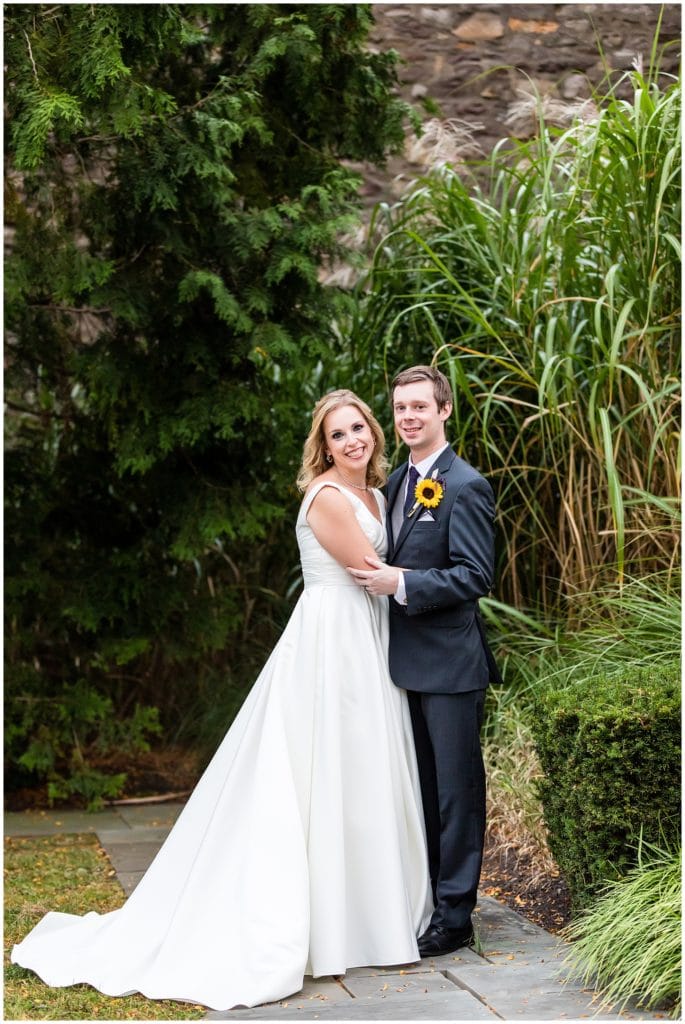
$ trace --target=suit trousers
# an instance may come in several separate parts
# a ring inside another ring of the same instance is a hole
[[[407,691],[417,756],[427,836],[429,864],[435,907],[430,924],[452,929],[468,926],[476,902],[483,854],[485,823],[485,775],[480,740],[485,691],[481,689],[453,694],[437,694]]]

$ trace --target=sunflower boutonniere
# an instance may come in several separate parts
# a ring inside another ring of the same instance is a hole
[[[416,485],[414,494],[415,502],[408,514],[408,518],[412,517],[419,507],[431,510],[436,508],[440,504],[445,492],[445,479],[439,476],[439,470],[436,468],[430,476],[419,480]]]

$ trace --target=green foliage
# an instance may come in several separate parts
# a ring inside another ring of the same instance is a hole
[[[364,5],[15,5],[6,11],[5,38],[8,163],[5,212],[12,239],[6,271],[8,446],[6,469],[8,668],[10,709],[26,692],[40,701],[24,739],[27,749],[44,726],[58,747],[52,721],[40,717],[76,678],[130,723],[132,706],[160,706],[165,727],[176,727],[201,696],[224,685],[248,687],[255,669],[255,648],[273,635],[269,621],[295,557],[292,532],[293,486],[311,407],[328,380],[340,345],[332,328],[343,298],[319,281],[319,266],[344,254],[339,238],[356,218],[358,179],[340,160],[378,160],[402,142],[405,106],[393,98],[396,56],[363,49],[372,16]],[[22,756],[19,734],[14,734],[15,761]],[[47,770],[29,757],[35,775]]]
[[[653,844],[663,836],[674,842],[679,834],[680,792],[680,670],[678,661],[661,661],[648,667],[628,666],[623,672],[608,674],[596,673],[563,689],[543,689],[535,696],[531,725],[544,776],[539,785],[550,846],[567,881],[575,908],[581,908],[604,881],[621,877],[635,862],[635,848],[640,837]]]
[[[666,569],[660,574],[625,581],[623,586],[607,585],[589,594],[581,592],[567,603],[558,622],[542,621],[533,613],[526,613],[490,598],[481,603],[497,658],[508,684],[503,688],[493,688],[486,705],[484,748],[488,767],[490,839],[505,849],[510,846],[530,853],[538,871],[550,871],[554,866],[549,849],[549,832],[545,824],[539,782],[542,775],[534,735],[541,728],[539,694],[568,688],[568,701],[573,706],[578,685],[583,693],[593,690],[595,677],[611,675],[628,680],[656,664],[675,663],[680,655],[682,611],[680,580]],[[673,802],[678,800],[678,780],[662,775],[662,786]],[[553,791],[557,784],[557,761],[552,762],[545,785]]]
[[[641,846],[638,852],[638,863],[623,879],[607,883],[592,907],[568,928],[568,937],[575,940],[570,953],[572,971],[599,991],[603,1006],[622,1009],[631,998],[649,1008],[668,1009],[672,1017],[679,1019],[681,1014],[681,985],[682,951],[681,947],[682,863],[680,846],[664,850],[653,846]]]
[[[22,777],[36,776],[47,780],[48,801],[76,796],[91,810],[102,806],[104,799],[119,796],[126,779],[126,773],[111,775],[98,769],[92,762],[98,755],[114,750],[132,754],[149,749],[149,738],[161,732],[157,709],[136,705],[131,714],[124,717],[115,715],[113,701],[81,679],[50,694],[40,692],[40,675],[32,682],[27,676],[19,693],[10,689],[5,726],[5,751],[15,771]]]
[[[496,490],[499,513],[499,598],[521,609],[540,604],[547,616],[560,616],[566,597],[613,577],[617,582],[676,565],[679,537],[669,513],[679,486],[681,127],[679,82],[661,84],[634,72],[619,85],[631,95],[596,97],[597,113],[561,130],[540,120],[538,137],[526,142],[503,140],[484,165],[436,169],[396,206],[378,211],[371,272],[364,282],[365,298],[353,331],[351,360],[359,387],[369,394],[381,393],[396,370],[413,362],[436,362],[451,379],[457,396],[451,427],[457,450],[487,474]]]
[[[498,660],[503,667],[509,684],[507,691],[517,698],[520,692],[524,696],[539,687],[562,688],[589,679],[594,675],[628,671],[653,665],[655,661],[675,661],[681,652],[682,598],[680,572],[664,571],[624,581],[622,585],[610,584],[590,592],[581,591],[565,602],[559,619],[543,622],[533,614],[527,614],[490,598],[482,602],[481,607],[496,639]]]

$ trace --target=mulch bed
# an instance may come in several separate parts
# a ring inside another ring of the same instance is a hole
[[[481,891],[521,914],[534,923],[552,933],[557,934],[570,922],[570,896],[566,885],[559,872],[541,872],[528,855],[520,854],[513,848],[501,849],[496,848],[486,842],[480,885]]]

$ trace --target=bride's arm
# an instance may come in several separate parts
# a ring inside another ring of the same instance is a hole
[[[361,569],[368,568],[365,555],[377,559],[377,553],[359,525],[350,501],[334,487],[328,486],[322,488],[313,500],[307,513],[307,520],[316,538],[325,550],[345,568],[350,567]]]

